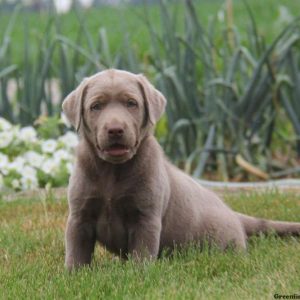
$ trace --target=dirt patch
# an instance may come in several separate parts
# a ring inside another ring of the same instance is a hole
[[[300,180],[294,179],[286,179],[288,180],[283,180],[264,182],[241,183],[221,182],[217,182],[201,180],[198,180],[200,184],[208,188],[209,189],[213,190],[221,196],[226,195],[233,193],[246,193],[261,192],[263,193],[268,192],[272,192],[291,193],[296,194],[300,196]],[[67,198],[67,187],[62,187],[60,188],[54,188],[50,190],[40,189],[28,191],[6,194],[1,198],[5,201],[12,201],[24,198],[27,199],[62,199]]]

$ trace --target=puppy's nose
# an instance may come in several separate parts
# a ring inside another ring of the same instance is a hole
[[[124,129],[122,127],[118,126],[112,126],[108,128],[108,136],[111,137],[122,137],[124,133]]]

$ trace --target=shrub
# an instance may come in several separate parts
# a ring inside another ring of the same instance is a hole
[[[55,187],[66,185],[72,168],[74,147],[77,145],[78,141],[77,135],[73,132],[69,130],[59,137],[57,133],[62,125],[63,121],[59,119],[44,118],[42,122],[40,121],[36,128],[28,126],[21,128],[17,125],[13,125],[3,118],[0,118],[0,190],[13,190],[17,191],[22,190],[34,189],[48,185]],[[50,137],[48,132],[45,128],[49,128],[49,123],[56,123],[56,135]]]

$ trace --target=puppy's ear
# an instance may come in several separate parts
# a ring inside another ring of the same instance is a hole
[[[88,78],[85,78],[76,89],[69,94],[64,100],[62,104],[62,109],[72,126],[78,131],[80,127],[81,123],[82,115],[83,111],[83,102],[85,93],[87,86]]]
[[[164,112],[167,101],[163,94],[154,87],[148,80],[144,75],[140,74],[139,76],[138,74],[138,81],[139,85],[141,88],[145,102],[146,110],[148,111],[148,115],[150,123],[153,125],[158,121]]]

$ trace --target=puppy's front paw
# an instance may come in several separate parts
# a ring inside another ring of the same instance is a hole
[[[85,263],[76,261],[71,257],[72,258],[66,258],[65,263],[65,267],[68,272],[72,272],[78,270],[83,267],[89,266],[90,265],[89,263]]]

